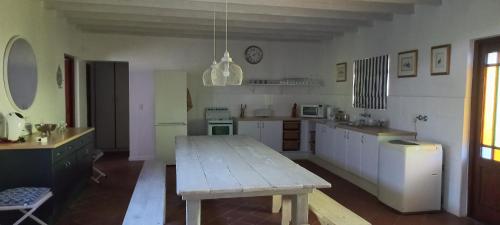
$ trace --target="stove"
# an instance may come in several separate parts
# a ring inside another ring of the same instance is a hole
[[[205,109],[205,117],[207,124],[208,135],[212,136],[213,135],[233,135],[233,129],[234,123],[230,112],[228,108],[224,107],[210,107]]]

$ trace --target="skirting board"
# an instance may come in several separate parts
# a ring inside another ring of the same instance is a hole
[[[151,155],[130,155],[129,157],[129,161],[144,161],[151,160],[155,159],[155,156]]]
[[[342,178],[352,183],[373,195],[376,196],[378,195],[378,186],[370,182],[366,181],[366,180],[355,175],[328,162],[313,155],[310,155],[308,159],[310,161]],[[332,187],[335,187],[334,183]]]

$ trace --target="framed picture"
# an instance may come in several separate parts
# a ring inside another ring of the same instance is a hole
[[[336,80],[338,82],[345,82],[347,79],[347,64],[346,62],[344,63],[338,63],[336,66],[337,75]]]
[[[451,44],[446,45],[436,46],[435,46],[431,48],[431,75],[449,75],[450,71]]]
[[[413,77],[417,76],[418,68],[418,50],[410,50],[412,51],[408,51],[399,53],[398,60],[398,77],[400,78],[409,77]]]

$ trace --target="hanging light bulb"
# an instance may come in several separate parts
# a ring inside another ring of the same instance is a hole
[[[207,69],[204,72],[202,77],[204,86],[214,86],[214,84],[212,80],[212,74],[216,69],[217,71],[216,50],[216,15],[215,8],[214,6],[213,15],[213,62],[211,66]]]
[[[233,85],[241,85],[243,78],[243,72],[240,66],[233,62],[228,51],[228,28],[227,30],[228,24],[228,4],[227,0],[225,2],[226,11],[225,22],[225,29],[226,35],[225,40],[226,50],[221,60],[217,65],[217,69],[212,71],[212,80],[213,84],[218,86]]]

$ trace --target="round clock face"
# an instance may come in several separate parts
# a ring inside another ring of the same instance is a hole
[[[251,64],[258,64],[263,58],[263,52],[261,48],[257,46],[250,46],[246,49],[245,53],[245,57],[247,62]]]

